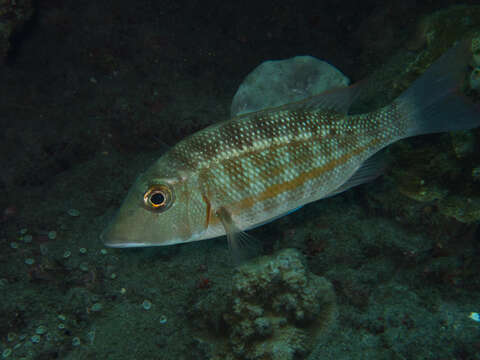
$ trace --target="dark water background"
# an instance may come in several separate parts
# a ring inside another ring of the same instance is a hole
[[[105,249],[98,237],[117,209],[136,176],[178,140],[210,124],[229,118],[231,100],[243,78],[262,61],[308,54],[332,63],[354,82],[371,76],[375,85],[366,104],[387,102],[404,87],[402,73],[424,53],[440,51],[469,31],[480,28],[477,1],[461,2],[467,6],[429,27],[430,15],[443,8],[447,13],[457,1],[251,1],[75,1],[45,0],[29,3],[35,13],[9,37],[10,47],[0,66],[0,350],[6,359],[247,359],[232,350],[232,326],[225,320],[232,311],[234,272],[224,239],[155,249]],[[403,141],[390,150],[391,165],[385,176],[372,183],[306,207],[289,216],[251,232],[264,243],[265,256],[287,247],[299,249],[309,273],[327,278],[335,294],[335,318],[317,335],[310,324],[295,323],[305,337],[317,336],[304,351],[291,339],[275,339],[279,348],[274,357],[262,356],[257,359],[480,359],[480,324],[468,318],[471,312],[480,311],[478,225],[480,217],[479,166],[479,130],[456,135],[444,134]],[[16,18],[10,1],[0,1],[0,34]],[[246,348],[265,340],[255,337],[243,340]],[[443,25],[459,29],[459,34],[441,32]]]

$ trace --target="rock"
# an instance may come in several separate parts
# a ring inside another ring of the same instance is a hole
[[[469,82],[470,88],[473,90],[480,90],[480,66],[479,66],[475,68],[474,68],[471,73],[470,75]]]
[[[11,38],[15,32],[20,31],[28,20],[32,17],[34,10],[33,0],[18,0],[14,1],[8,0],[0,0],[0,63],[4,62],[11,45]]]
[[[232,101],[231,114],[233,116],[279,106],[287,103],[296,102],[336,87],[344,87],[349,85],[350,80],[332,65],[310,56],[297,56],[289,59],[273,61],[265,61],[256,68],[247,76],[239,87]]]
[[[441,213],[446,216],[455,218],[459,222],[468,224],[478,222],[480,219],[480,198],[478,197],[466,198],[462,196],[449,196],[438,203],[438,207]]]
[[[216,339],[212,344],[210,351],[212,360],[251,360],[255,359],[286,360],[301,359],[307,356],[320,336],[326,336],[326,331],[334,324],[336,317],[336,300],[332,284],[326,279],[308,272],[300,252],[293,249],[285,249],[271,256],[262,257],[239,267],[233,279],[233,290],[227,306],[222,309],[223,324],[217,332],[210,326],[198,326],[203,336],[208,328],[208,339]],[[198,317],[205,319],[215,318],[219,306],[212,302],[207,306],[198,307]]]

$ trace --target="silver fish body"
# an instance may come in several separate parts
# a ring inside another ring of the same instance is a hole
[[[306,204],[338,193],[375,177],[379,173],[374,156],[381,149],[402,138],[427,133],[477,127],[480,122],[477,106],[466,103],[460,92],[470,57],[469,46],[462,43],[452,49],[440,59],[404,93],[390,105],[366,114],[347,115],[347,109],[356,91],[354,87],[335,90],[295,103],[242,115],[202,130],[181,141],[163,156],[145,173],[137,179],[115,218],[102,236],[107,245],[119,247],[165,245],[201,240],[226,235],[232,240],[240,232],[267,222]]]

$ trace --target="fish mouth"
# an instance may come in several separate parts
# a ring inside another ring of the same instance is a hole
[[[146,242],[139,239],[135,235],[135,228],[132,223],[119,221],[118,215],[116,215],[102,232],[99,237],[102,242],[106,247],[115,248],[125,248],[138,247],[149,246]]]
[[[110,224],[100,235],[100,239],[106,247],[116,248],[133,247],[142,246],[143,244],[130,240],[116,234],[113,230]]]
[[[137,240],[136,238],[130,238],[126,236],[120,231],[110,224],[100,235],[99,237],[102,242],[106,247],[113,248],[127,248],[144,247],[161,246],[165,244],[154,242],[149,242]]]
[[[145,247],[152,246],[151,244],[141,243],[126,243],[128,242],[122,243],[112,243],[104,242],[104,244],[106,247],[115,248],[128,248],[141,247]]]
[[[120,241],[116,238],[105,237],[103,232],[100,236],[100,238],[103,243],[106,247],[115,248],[126,248],[139,247],[143,247],[152,246],[152,244],[142,243],[143,242],[125,241]]]

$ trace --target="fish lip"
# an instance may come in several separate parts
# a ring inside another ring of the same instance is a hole
[[[108,228],[102,232],[99,237],[102,242],[104,246],[111,248],[127,248],[144,247],[155,246],[155,244],[151,244],[142,242],[128,241],[118,241],[118,239],[114,237],[113,239],[109,239],[108,235],[109,231],[109,228]]]
[[[105,231],[100,234],[100,239],[102,242],[104,246],[112,248],[135,247],[133,246],[143,246],[140,244],[136,245],[135,243],[129,242],[116,241],[111,239],[107,239],[105,235],[106,231]]]
[[[99,236],[100,239],[102,243],[106,246],[111,247],[112,245],[112,243],[111,245],[107,239],[106,240],[105,234],[108,232],[109,228],[108,228],[104,230],[103,230]]]
[[[119,241],[112,240],[108,235],[110,228],[110,226],[102,232],[99,237],[102,242],[104,246],[114,248],[118,248],[125,247],[123,242]]]
[[[152,245],[144,243],[108,243],[104,242],[104,245],[111,248],[128,248],[141,247],[145,247],[152,246]]]

